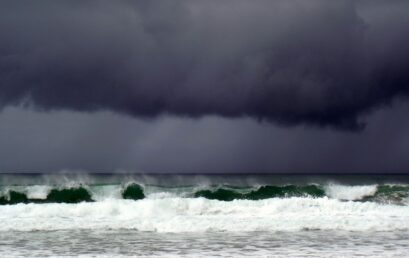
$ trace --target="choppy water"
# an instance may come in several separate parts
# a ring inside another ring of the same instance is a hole
[[[353,176],[331,175],[199,175],[158,175],[154,176],[132,175],[99,175],[69,174],[61,175],[0,175],[0,256],[110,256],[114,255],[131,256],[196,256],[200,257],[217,256],[254,257],[265,256],[403,256],[408,255],[409,237],[409,175],[359,175]]]
[[[192,233],[170,233],[140,232],[132,230],[64,230],[58,231],[8,232],[0,235],[0,249],[3,255],[8,254],[27,257],[36,256],[99,256],[103,257],[132,256],[144,257],[148,256],[161,257],[265,257],[311,256],[340,257],[372,256],[383,257],[406,257],[408,253],[407,249],[409,236],[408,232],[401,231],[393,232],[356,232],[322,231],[278,232],[214,232]]]

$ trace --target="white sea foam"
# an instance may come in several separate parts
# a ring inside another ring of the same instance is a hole
[[[377,185],[370,185],[354,186],[350,186],[334,184],[330,184],[325,187],[325,191],[328,196],[328,197],[336,199],[345,200],[359,200],[365,197],[371,196],[375,195],[375,194],[377,190]]]
[[[26,192],[28,198],[33,199],[46,199],[49,192],[51,191],[52,187],[48,185],[34,185],[32,186],[27,186],[24,192]]]
[[[409,230],[409,206],[384,205],[370,202],[343,202],[335,199],[321,198],[297,198],[271,199],[258,201],[238,200],[230,202],[225,202],[200,198],[177,198],[145,199],[137,201],[127,200],[109,199],[92,203],[62,204],[53,203],[47,204],[28,204],[6,205],[0,206],[0,231],[16,230],[21,231],[74,229],[133,229],[141,231],[176,232],[194,232],[217,231],[239,232],[262,231],[277,231],[324,230],[376,231]]]

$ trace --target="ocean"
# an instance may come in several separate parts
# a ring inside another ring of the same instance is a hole
[[[366,256],[373,257],[398,257],[409,256],[409,175],[399,174],[308,174],[201,174],[105,174],[67,173],[49,174],[28,173],[24,174],[0,174],[0,257],[152,257],[303,257],[307,256],[338,257]]]

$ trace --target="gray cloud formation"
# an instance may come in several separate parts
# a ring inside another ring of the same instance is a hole
[[[57,172],[63,170],[81,170],[91,172],[113,172],[122,169],[129,172],[192,173],[291,173],[406,173],[409,169],[409,161],[407,154],[409,143],[409,121],[407,117],[409,110],[409,103],[404,103],[368,116],[368,127],[360,133],[346,133],[342,131],[324,130],[319,128],[299,127],[284,128],[264,123],[257,123],[251,119],[224,119],[217,117],[206,117],[196,120],[164,117],[151,121],[143,121],[109,112],[88,113],[64,111],[46,113],[17,108],[6,108],[0,115],[0,172]]]
[[[110,110],[139,117],[153,117],[163,114],[192,117],[215,115],[226,117],[251,117],[287,125],[308,124],[346,129],[360,129],[365,125],[362,116],[376,108],[392,103],[394,99],[408,96],[409,87],[409,1],[297,0],[229,0],[115,1],[103,0],[63,1],[20,1],[4,0],[0,4],[0,106],[27,104],[35,108],[44,110],[65,109],[80,111]]]

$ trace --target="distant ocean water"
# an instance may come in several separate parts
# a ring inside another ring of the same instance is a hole
[[[219,256],[233,257],[308,256],[407,256],[409,243],[409,175],[367,175],[363,174],[347,175],[320,174],[300,175],[277,174],[273,175],[253,174],[184,175],[166,174],[146,175],[134,174],[0,174],[0,256],[62,256],[107,257],[114,256],[200,257]]]

